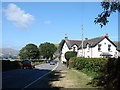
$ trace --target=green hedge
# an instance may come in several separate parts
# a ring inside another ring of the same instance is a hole
[[[101,68],[102,73],[100,77],[95,77],[92,82],[94,84],[98,85],[99,86],[103,86],[108,89],[110,89],[114,88],[116,90],[120,90],[120,58],[116,59],[115,58],[112,58],[108,59],[107,63],[106,63],[102,69]]]
[[[19,61],[13,61],[7,60],[3,60],[2,63],[2,69],[3,73],[5,71],[16,69],[21,69],[22,67],[22,63]]]
[[[86,71],[97,72],[98,72],[102,69],[100,68],[103,68],[104,64],[107,62],[107,58],[84,58],[78,57],[74,57],[70,59],[69,64],[70,69],[71,68],[75,68],[79,70],[86,69]]]
[[[93,79],[91,83],[94,85],[105,87],[105,88],[110,89],[114,88],[115,90],[119,90],[120,88],[120,58],[117,59],[113,58],[86,58],[74,57],[70,59],[69,63],[69,67],[78,69],[79,70],[88,72],[93,73],[95,72],[96,73],[100,75],[96,75]]]

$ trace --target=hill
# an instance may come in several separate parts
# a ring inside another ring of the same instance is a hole
[[[6,57],[13,56],[14,57],[18,56],[19,52],[20,51],[9,48],[0,48],[0,57]]]

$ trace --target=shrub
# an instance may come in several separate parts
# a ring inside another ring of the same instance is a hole
[[[77,52],[73,51],[69,51],[65,53],[65,59],[69,61],[70,58],[72,57],[76,57],[77,56]]]
[[[67,62],[67,66],[68,68],[70,58],[75,57],[77,56],[77,52],[73,51],[69,51],[65,53],[65,59],[67,60],[66,64]]]

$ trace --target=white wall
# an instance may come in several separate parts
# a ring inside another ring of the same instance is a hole
[[[112,57],[114,57],[116,52],[117,52],[116,47],[110,42],[105,38],[105,39],[100,42],[99,44],[101,44],[101,51],[98,51],[98,44],[92,49],[93,55],[91,56],[96,58],[103,57],[99,55],[103,52],[107,52],[113,55]],[[108,51],[108,45],[111,45],[111,51]]]
[[[87,44],[87,48],[84,48],[83,51],[83,56],[87,58],[87,57],[91,57],[91,48],[89,48],[89,44]],[[82,55],[82,49],[79,49],[78,52],[77,57],[81,57]]]
[[[86,57],[91,57],[91,48],[89,48],[89,44],[87,44],[87,48],[85,48],[85,49],[84,57],[88,58]]]
[[[72,49],[69,49],[66,43],[67,42],[65,42],[62,49],[61,59],[62,63],[63,61],[66,62],[65,55],[66,52],[69,51],[73,51],[74,49],[73,48],[75,47],[75,51],[78,52],[78,48],[77,45],[74,45],[70,48]]]
[[[118,52],[118,56],[120,57],[120,52]]]
[[[66,62],[65,55],[66,52],[69,51],[70,51],[66,43],[67,42],[65,42],[62,49],[61,60],[62,62]]]

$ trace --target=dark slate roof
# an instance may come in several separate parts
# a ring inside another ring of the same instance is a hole
[[[82,41],[80,40],[66,40],[66,42],[69,48],[71,48],[73,45],[77,45],[79,47],[80,46]]]
[[[83,48],[86,48],[88,43],[89,44],[90,44],[91,47],[94,47],[95,46],[105,38],[107,38],[110,42],[114,44],[107,36],[100,36],[102,37],[91,38],[93,39],[84,40],[83,44]],[[82,44],[81,46],[82,42],[82,40],[66,40],[66,42],[69,48],[70,48],[74,45],[77,45],[79,47],[77,48],[82,48]]]
[[[120,52],[120,41],[113,41],[113,43],[117,46],[117,50],[119,50]]]
[[[107,38],[106,36],[100,36],[102,37],[92,38],[94,39],[89,39],[88,42],[91,46],[95,46],[106,37]]]

